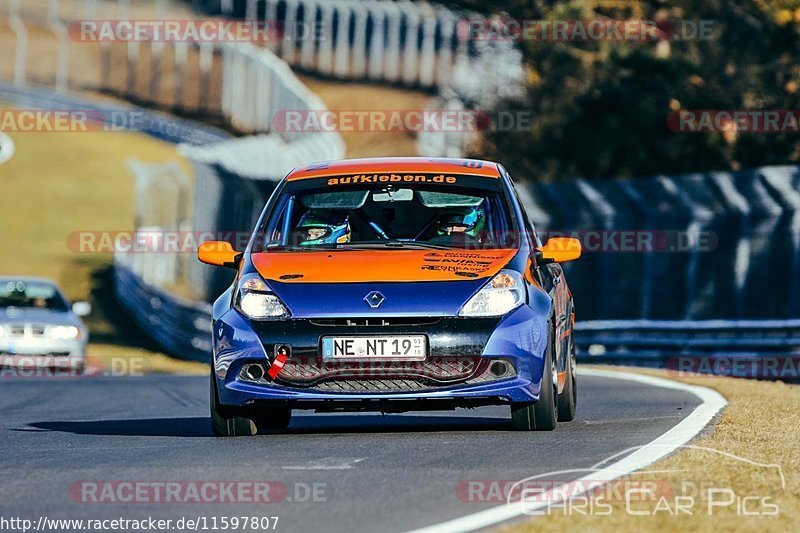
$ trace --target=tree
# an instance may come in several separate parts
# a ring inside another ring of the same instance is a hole
[[[529,75],[524,100],[502,102],[502,109],[532,112],[533,118],[531,130],[512,132],[488,132],[473,149],[475,155],[503,160],[517,177],[545,180],[576,177],[623,177],[743,168],[769,164],[796,163],[800,157],[800,132],[766,133],[707,132],[693,133],[669,129],[669,116],[683,110],[797,110],[800,96],[800,55],[798,33],[800,22],[800,0],[769,2],[762,0],[681,0],[670,2],[631,0],[625,1],[582,0],[569,2],[460,0],[458,6],[519,19],[573,21],[608,20],[655,21],[658,37],[641,40],[585,40],[563,41],[545,38],[520,41]],[[702,25],[711,35],[690,35]]]

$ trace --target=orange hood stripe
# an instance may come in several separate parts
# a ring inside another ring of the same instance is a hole
[[[256,269],[265,279],[289,283],[339,283],[384,282],[462,281],[490,277],[499,272],[517,253],[517,249],[487,250],[361,250],[282,252],[256,253],[252,255],[252,261]]]

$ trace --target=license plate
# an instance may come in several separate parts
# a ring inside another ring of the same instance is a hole
[[[323,360],[399,360],[424,361],[427,353],[427,340],[425,335],[393,335],[369,337],[365,336],[343,337],[324,337],[322,340]]]

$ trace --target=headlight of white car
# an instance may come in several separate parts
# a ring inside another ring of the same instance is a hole
[[[75,339],[80,338],[81,332],[79,328],[75,326],[55,326],[49,330],[49,334],[51,338],[59,340],[71,340]]]
[[[503,270],[494,277],[476,294],[464,305],[458,315],[466,317],[487,317],[504,315],[524,303],[525,299],[525,287],[521,275],[515,271]]]
[[[249,274],[242,277],[238,285],[235,307],[247,317],[254,320],[277,320],[287,318],[291,315],[288,310],[275,293],[271,291],[265,281],[256,274]]]

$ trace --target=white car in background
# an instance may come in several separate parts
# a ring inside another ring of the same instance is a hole
[[[88,332],[80,317],[88,315],[92,307],[86,302],[69,303],[55,282],[49,279],[28,277],[0,277],[0,369],[9,367],[65,370],[78,374],[84,372]]]

